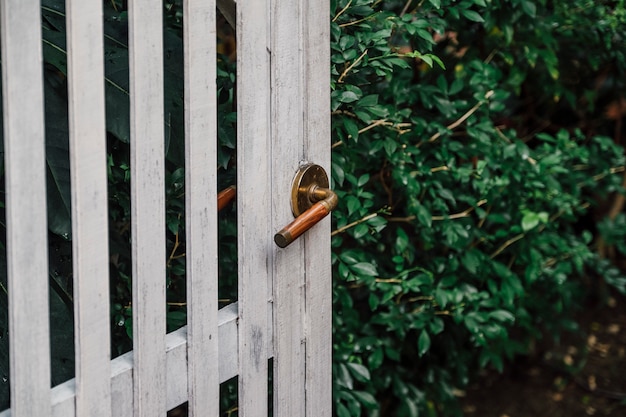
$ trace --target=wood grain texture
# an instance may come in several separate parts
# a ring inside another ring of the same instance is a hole
[[[133,293],[134,411],[134,417],[156,417],[165,415],[166,382],[165,377],[165,302],[165,258],[164,137],[163,119],[163,67],[162,2],[158,0],[134,0],[129,3],[129,40],[131,135],[131,200],[133,277]]]
[[[239,410],[243,417],[266,416],[268,411],[268,392],[267,385],[268,375],[267,352],[270,343],[267,316],[267,303],[269,274],[271,267],[270,249],[273,244],[269,220],[271,215],[270,198],[272,193],[270,177],[269,104],[269,55],[268,50],[269,0],[239,0],[236,13],[237,50],[237,189],[246,191],[237,193],[238,232],[239,332]]]
[[[166,408],[171,409],[187,401],[187,383],[185,378],[176,379],[181,373],[186,371],[187,333],[186,326],[166,335],[166,353],[168,390],[167,388]],[[238,374],[238,360],[237,356],[238,338],[238,304],[234,303],[219,310],[218,315],[219,337],[219,382],[222,383],[232,378]],[[119,417],[132,417],[133,409],[133,351],[112,360],[110,378],[112,390],[112,416]],[[74,406],[75,398],[76,381],[73,379],[52,388],[52,417],[77,417]],[[11,417],[11,409],[0,412],[0,417]],[[271,318],[271,303],[267,303],[267,312]],[[266,360],[272,356],[269,351]],[[271,338],[271,326],[268,330]]]
[[[313,205],[288,225],[282,229],[275,235],[274,239],[279,247],[284,248],[320,221],[330,213],[328,206],[318,202]]]
[[[185,141],[185,188],[187,304],[187,356],[189,416],[218,417],[219,407],[218,340],[218,265],[217,202],[214,197],[217,193],[217,124],[216,83],[216,1],[194,0],[185,0],[183,5]]]
[[[9,342],[12,416],[17,417],[48,416],[50,412],[50,352],[48,306],[48,274],[44,118],[40,5],[38,0],[4,0],[0,3],[1,27],[3,115],[6,188],[6,237],[9,311]]]
[[[332,413],[332,281],[330,238],[330,215],[305,235],[306,302],[305,323],[306,357],[305,369],[306,377],[306,417],[331,417]],[[323,166],[330,176],[331,169],[330,78],[330,25],[328,14],[330,7],[330,0],[317,0],[303,2],[302,19],[304,38],[303,48],[304,102],[304,145],[307,158]]]
[[[271,29],[272,73],[272,180],[273,184],[272,203],[272,214],[273,230],[277,231],[294,218],[291,212],[291,191],[292,181],[301,161],[307,160],[304,150],[303,135],[303,97],[302,48],[303,44],[301,18],[303,0],[272,0],[272,25]],[[304,241],[297,240],[285,249],[274,247],[273,291],[274,299],[274,416],[281,417],[305,415],[305,374],[304,318]]]
[[[107,167],[105,118],[102,4],[99,0],[68,0],[66,4],[67,19],[69,136],[72,195],[72,224],[74,311],[76,370],[76,415],[95,416],[109,416],[111,412],[109,300],[109,272],[108,241],[102,236],[108,236],[107,187]]]

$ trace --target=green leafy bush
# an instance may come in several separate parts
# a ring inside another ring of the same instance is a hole
[[[626,39],[626,19],[621,2],[493,0],[394,2],[336,0],[332,8],[332,43],[333,181],[340,198],[334,239],[334,391],[337,416],[382,415],[460,415],[456,395],[480,368],[503,369],[505,362],[527,352],[544,336],[576,328],[571,313],[582,304],[584,293],[601,287],[588,279],[606,280],[624,291],[624,277],[594,251],[595,225],[591,217],[598,202],[623,189],[624,151],[608,135],[619,134],[604,113],[607,103],[618,100],[626,62],[623,49],[615,47]],[[623,216],[604,228],[614,237],[624,233]]]

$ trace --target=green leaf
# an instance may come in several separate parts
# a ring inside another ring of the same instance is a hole
[[[350,269],[356,274],[360,276],[377,276],[378,274],[375,266],[370,263],[364,262],[359,262],[359,263],[352,265],[350,265]]]
[[[369,370],[364,365],[352,362],[346,364],[352,375],[357,381],[362,382],[368,382],[371,378]]]
[[[331,167],[332,165],[332,176],[335,182],[341,186],[344,182],[345,177],[345,173],[341,165],[335,162],[332,162]]]
[[[382,365],[384,357],[384,353],[383,349],[380,346],[375,349],[369,357],[368,360],[368,364],[370,369],[374,370],[378,368]]]
[[[352,415],[348,409],[343,403],[339,402],[337,402],[336,408],[337,416],[340,417],[352,417]]]
[[[475,251],[471,250],[463,253],[462,258],[461,256],[461,261],[464,267],[472,274],[476,274],[480,265],[480,260]]]
[[[478,12],[471,10],[465,9],[461,9],[459,12],[469,20],[476,22],[484,22],[484,20]]]
[[[533,1],[523,0],[521,3],[522,8],[525,13],[531,17],[534,18],[536,17],[536,6],[534,2]]]
[[[351,103],[358,100],[360,98],[359,97],[355,92],[351,91],[343,91],[339,96],[339,101],[343,103]]]
[[[365,224],[361,224],[357,225],[353,230],[352,234],[355,239],[359,239],[368,234],[369,232],[369,227]]]
[[[429,335],[427,331],[423,329],[420,334],[420,335],[418,339],[418,352],[419,356],[423,356],[429,349],[431,344],[431,340]]]
[[[370,107],[374,106],[378,104],[378,99],[379,95],[377,94],[372,94],[365,96],[361,99],[360,99],[358,103],[358,107]]]
[[[496,320],[503,322],[513,323],[515,320],[515,316],[511,313],[509,311],[503,310],[495,310],[489,313],[490,317],[495,319]]]
[[[354,382],[352,377],[348,368],[349,363],[339,363],[337,369],[335,377],[336,382],[340,385],[352,391]]]
[[[416,212],[416,217],[420,224],[426,227],[430,228],[432,223],[432,217],[430,213],[426,207],[418,203],[415,208]]]
[[[368,409],[373,410],[378,408],[378,403],[373,395],[368,392],[362,391],[351,391],[352,395]]]
[[[545,224],[549,221],[549,216],[547,212],[542,212],[538,213],[529,211],[524,214],[521,223],[522,231],[526,232],[535,228],[541,223]]]
[[[358,139],[359,133],[359,129],[356,123],[353,119],[349,118],[344,118],[344,129],[345,127],[347,133],[354,139]]]

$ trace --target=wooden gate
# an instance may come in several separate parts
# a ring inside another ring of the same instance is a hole
[[[189,402],[189,416],[219,416],[219,383],[239,375],[239,416],[267,416],[271,391],[273,416],[331,416],[331,276],[329,219],[324,220],[287,248],[277,248],[271,237],[293,219],[290,203],[291,182],[299,166],[310,161],[330,169],[329,62],[329,5],[327,0],[239,0],[221,5],[237,25],[237,122],[238,302],[218,310],[217,287],[216,128],[215,46],[216,6],[214,0],[184,0],[185,213],[187,236],[187,326],[166,335],[165,318],[165,249],[163,89],[163,5],[161,0],[129,0],[131,182],[133,282],[133,351],[111,360],[110,343],[108,235],[102,0],[66,0],[74,296],[75,378],[51,389],[44,121],[40,0],[1,0],[1,31],[5,165],[10,354],[11,407],[0,415],[13,417],[160,416],[180,404]],[[272,387],[268,387],[268,358],[273,359]]]

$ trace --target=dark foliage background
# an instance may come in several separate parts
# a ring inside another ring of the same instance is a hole
[[[626,18],[622,2],[556,1],[360,1],[336,0],[332,12],[333,126],[333,177],[341,202],[335,217],[338,228],[333,239],[335,276],[334,294],[335,402],[337,416],[380,415],[414,416],[461,415],[457,395],[482,368],[501,370],[514,358],[532,353],[545,341],[577,328],[572,316],[591,296],[602,301],[610,286],[625,291],[623,274],[605,257],[612,251],[621,253],[624,157],[621,124],[623,118]]]

